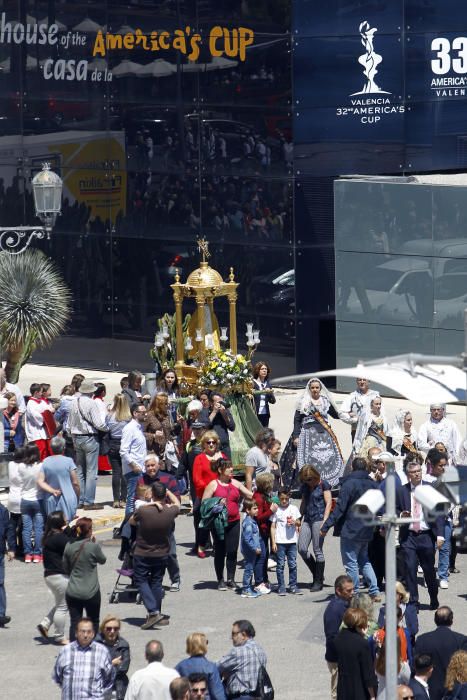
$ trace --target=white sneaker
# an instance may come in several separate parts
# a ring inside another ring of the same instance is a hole
[[[269,588],[263,583],[262,583],[255,587],[255,591],[259,593],[261,594],[259,595],[265,595],[270,593],[271,592]]]
[[[440,580],[439,585],[440,588],[443,589],[448,589],[449,587],[448,581],[443,579],[444,580]]]
[[[268,559],[267,565],[267,569],[270,570],[276,569],[277,565],[277,563],[276,561],[272,559]]]
[[[423,570],[421,566],[419,565],[417,568],[417,573],[419,574],[423,574]]]

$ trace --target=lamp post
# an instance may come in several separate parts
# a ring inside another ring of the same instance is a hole
[[[0,252],[6,252],[13,255],[19,255],[27,249],[34,238],[42,239],[49,238],[57,217],[61,210],[61,200],[63,183],[60,177],[50,169],[50,163],[44,163],[41,171],[34,176],[32,183],[36,215],[43,222],[43,226],[28,226],[0,227]]]
[[[397,610],[395,594],[396,579],[396,527],[420,521],[410,517],[398,517],[396,510],[396,487],[395,456],[387,452],[378,453],[378,459],[386,462],[385,497],[378,491],[377,496],[373,495],[373,490],[368,491],[354,503],[352,507],[355,513],[363,519],[368,525],[385,526],[385,588],[386,592],[385,605],[386,628],[385,641],[386,648],[385,663],[386,697],[391,699],[397,697],[398,654],[397,649]],[[425,517],[440,515],[448,502],[432,487],[428,485],[416,487],[414,495],[416,499],[428,512]],[[385,501],[386,505],[385,512],[381,517],[375,517]],[[423,491],[428,489],[431,496],[429,501],[423,497]],[[370,502],[364,498],[368,494],[373,497]]]

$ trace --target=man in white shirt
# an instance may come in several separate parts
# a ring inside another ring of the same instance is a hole
[[[4,396],[6,393],[11,392],[15,394],[17,401],[17,405],[19,413],[23,415],[26,411],[26,406],[23,394],[18,386],[15,384],[10,383],[6,381],[6,376],[4,370],[0,368],[0,396]]]
[[[92,396],[96,388],[95,382],[91,380],[84,380],[80,386],[80,395],[71,401],[68,417],[68,430],[72,438],[76,456],[77,473],[80,484],[80,502],[85,510],[103,509],[103,505],[95,503],[95,498],[98,474],[99,439],[98,438],[99,432],[106,432],[107,428],[97,405]]]
[[[418,434],[417,447],[424,452],[428,452],[436,443],[441,442],[445,445],[449,458],[450,464],[456,463],[456,458],[462,442],[462,438],[459,429],[454,421],[445,417],[445,404],[434,403],[430,405],[430,419],[421,425]]]
[[[147,643],[145,650],[145,657],[148,663],[146,668],[136,671],[131,678],[125,696],[125,700],[164,700],[171,700],[170,688],[170,684],[172,680],[179,677],[178,672],[173,669],[166,666],[162,663],[164,656],[163,644],[155,639]]]
[[[355,435],[358,419],[365,406],[374,398],[378,396],[378,392],[370,389],[369,381],[365,378],[356,378],[357,389],[349,394],[344,400],[340,408],[339,417],[345,422],[351,425],[351,437],[353,442]]]
[[[145,406],[134,402],[130,408],[132,419],[123,429],[120,450],[120,454],[122,461],[122,472],[127,484],[127,498],[125,510],[126,515],[131,514],[134,510],[137,479],[145,472],[145,462],[147,455],[146,441],[143,426],[145,422],[147,413]]]

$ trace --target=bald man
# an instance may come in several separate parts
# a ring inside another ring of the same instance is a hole
[[[397,688],[398,695],[397,696],[397,700],[414,700],[414,695],[412,690],[409,686],[405,685],[398,685]]]

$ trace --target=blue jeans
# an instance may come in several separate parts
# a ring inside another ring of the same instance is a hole
[[[367,582],[369,587],[369,595],[377,595],[379,591],[375,574],[368,557],[368,542],[359,542],[341,537],[340,544],[342,561],[347,573],[353,580],[355,593],[359,590],[359,568]]]
[[[163,590],[162,583],[167,564],[167,557],[145,557],[136,555],[133,557],[134,579],[148,613],[151,614],[161,611],[161,605],[163,597]]]
[[[76,456],[77,475],[79,480],[80,488],[80,505],[95,503],[95,497],[98,474],[98,467],[99,445],[97,438],[91,435],[87,436],[79,436],[73,436],[73,440]]]
[[[4,617],[6,614],[6,595],[4,583],[5,577],[5,566],[4,555],[0,555],[0,617]]]
[[[141,472],[135,473],[137,472],[130,471],[124,475],[127,487],[127,497],[125,509],[125,515],[129,515],[133,513],[134,509],[136,493],[136,488],[138,480],[142,474]]]
[[[439,551],[438,558],[438,576],[439,580],[449,580],[449,567],[451,544],[453,525],[452,521],[448,520],[445,524],[444,534],[445,540]]]
[[[267,566],[268,544],[268,536],[263,536],[260,532],[260,543],[261,553],[259,556],[254,569],[255,585],[257,586],[261,583],[267,582]]]
[[[22,499],[21,502],[21,512],[23,524],[23,535],[24,553],[31,555],[40,555],[42,551],[42,540],[44,524],[44,519],[40,501],[30,501]],[[34,530],[34,547],[32,544],[32,534]]]
[[[297,555],[297,547],[296,543],[285,544],[277,543],[277,564],[276,571],[279,589],[280,591],[285,589],[284,571],[286,557],[289,570],[289,588],[296,588],[297,582],[297,565],[296,561]]]
[[[251,589],[252,583],[253,573],[255,570],[255,580],[257,580],[257,576],[256,574],[258,563],[260,560],[260,556],[253,552],[249,551],[247,553],[243,553],[244,555],[245,568],[244,569],[242,585],[244,591]]]

